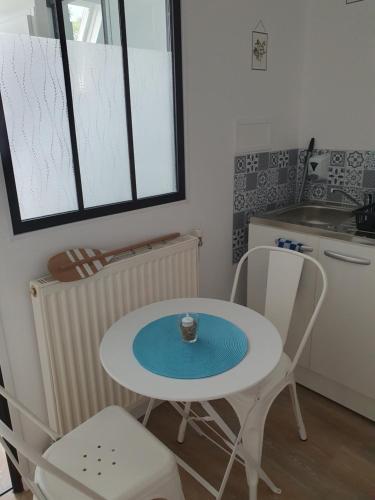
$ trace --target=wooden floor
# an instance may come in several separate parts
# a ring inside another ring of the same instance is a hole
[[[11,486],[11,481],[9,473],[8,465],[6,457],[5,452],[2,446],[0,444],[0,498],[2,494],[2,493],[9,490]]]
[[[263,483],[260,482],[258,500],[375,500],[375,424],[304,388],[299,388],[300,401],[308,434],[308,442],[302,442],[298,439],[288,393],[281,394],[272,408],[266,425],[263,466],[272,479],[283,491],[281,496],[272,494]],[[218,485],[226,464],[225,455],[207,441],[199,438],[193,431],[189,430],[184,445],[177,444],[175,438],[179,421],[174,411],[167,403],[156,409],[152,415],[149,427],[159,438],[191,465],[202,473],[213,485]],[[245,475],[242,467],[236,463],[223,500],[247,500],[248,496]],[[212,498],[205,490],[183,471],[181,473],[186,500],[208,500]],[[217,402],[220,408],[234,429],[236,425],[232,412],[225,402]],[[8,494],[0,500],[30,500],[30,495],[16,496]]]

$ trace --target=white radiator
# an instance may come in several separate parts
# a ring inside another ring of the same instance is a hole
[[[154,245],[152,249],[144,249],[129,256],[122,256],[93,277],[73,283],[60,283],[47,276],[30,282],[36,330],[50,426],[59,432],[66,433],[107,405],[116,404],[131,409],[142,403],[142,397],[120,387],[102,369],[99,357],[99,344],[106,330],[123,315],[148,303],[174,298],[198,296],[198,239],[193,236],[183,236],[169,243]]]

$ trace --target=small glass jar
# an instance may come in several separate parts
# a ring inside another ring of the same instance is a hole
[[[180,328],[183,341],[189,343],[195,343],[198,338],[198,319],[195,315],[191,315],[188,313],[180,318]]]

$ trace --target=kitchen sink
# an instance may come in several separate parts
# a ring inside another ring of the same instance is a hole
[[[353,209],[349,208],[335,207],[315,205],[301,205],[299,206],[291,207],[280,212],[280,213],[274,217],[285,222],[290,222],[300,224],[306,224],[314,226],[338,226],[344,224],[350,224],[354,222]]]
[[[355,222],[352,208],[337,206],[315,205],[300,205],[287,208],[274,214],[273,218],[280,221],[316,227],[327,228],[336,228],[339,226],[350,226],[352,227]]]
[[[282,229],[280,233],[282,237],[288,237],[288,231],[303,232],[349,241],[366,245],[375,246],[375,231],[366,232],[357,229],[355,217],[353,211],[356,207],[349,205],[343,205],[331,202],[323,203],[309,203],[296,205],[280,209],[261,215],[251,217],[252,222],[275,227]]]

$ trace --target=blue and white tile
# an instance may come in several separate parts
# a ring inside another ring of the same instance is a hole
[[[363,176],[363,188],[368,189],[375,189],[375,170],[365,170]]]
[[[359,167],[347,167],[345,171],[345,186],[353,188],[361,188],[363,183],[364,172],[363,168]]]
[[[255,171],[255,173],[252,173],[246,174],[246,191],[250,191],[256,189],[258,184],[258,175]]]
[[[234,188],[236,192],[245,190],[246,188],[246,184],[247,178],[246,174],[242,174],[244,173],[240,174],[235,174],[234,181]]]
[[[235,158],[235,173],[237,174],[242,173],[246,173],[246,157],[244,156],[239,156]]]
[[[375,170],[375,151],[366,151],[365,156],[365,169],[371,170]]]
[[[270,173],[272,169],[270,169],[266,171],[262,171],[258,172],[257,181],[257,187],[260,188],[265,188],[269,186],[270,184]]]
[[[270,156],[270,162],[269,166],[272,167],[278,167],[279,163],[279,152],[272,152]]]
[[[290,166],[288,169],[288,183],[296,183],[297,175],[297,167],[295,166]]]
[[[264,170],[268,169],[270,162],[270,154],[269,152],[265,152],[263,153],[259,153],[258,158],[259,159],[258,164],[258,170]]]
[[[310,185],[309,189],[309,193],[310,199],[318,201],[321,201],[326,200],[327,194],[327,185],[324,183],[315,183]]]
[[[288,179],[289,169],[287,168],[280,168],[278,174],[278,184],[285,184],[290,180]]]
[[[253,173],[258,171],[259,160],[259,156],[258,153],[252,153],[247,155],[246,156],[246,172],[249,173]]]
[[[279,181],[279,173],[280,169],[278,168],[271,168],[268,170],[269,174],[269,186],[277,186]]]
[[[330,165],[334,167],[345,167],[346,152],[344,151],[331,151],[330,156]]]
[[[328,169],[328,184],[334,186],[344,186],[345,182],[345,167],[338,166],[334,166],[330,165]]]
[[[288,186],[287,184],[283,184],[278,186],[278,197],[277,195],[278,201],[278,206],[281,207],[286,206],[289,202],[289,197]]]
[[[246,204],[246,196],[245,192],[235,192],[234,195],[234,213],[237,213],[242,211],[245,210]]]
[[[264,213],[267,209],[268,201],[268,188],[266,187],[262,187],[257,189],[257,197],[255,207],[255,212],[258,214]]]
[[[246,243],[246,227],[239,229],[234,229],[233,232],[233,247],[234,249],[239,248],[245,245]]]
[[[294,183],[289,183],[285,186],[287,186],[288,200],[289,204],[294,204],[296,201],[296,184]]]
[[[278,202],[278,187],[277,185],[273,185],[268,188],[267,199],[268,203],[266,204],[273,204]]]
[[[284,168],[288,167],[289,163],[289,151],[287,150],[285,151],[281,151],[279,152],[278,163],[279,168]]]
[[[254,190],[248,191],[246,191],[245,196],[245,210],[254,210],[255,212],[257,201],[257,191],[255,188]]]
[[[294,167],[297,166],[298,162],[299,150],[297,149],[293,149],[288,151],[289,155],[289,165],[290,167]]]
[[[302,165],[304,165],[306,159],[307,151],[308,150],[300,150],[299,153],[299,161],[298,163]]]
[[[365,153],[360,151],[351,151],[347,153],[346,158],[346,166],[354,169],[359,169],[364,167],[365,161]]]

